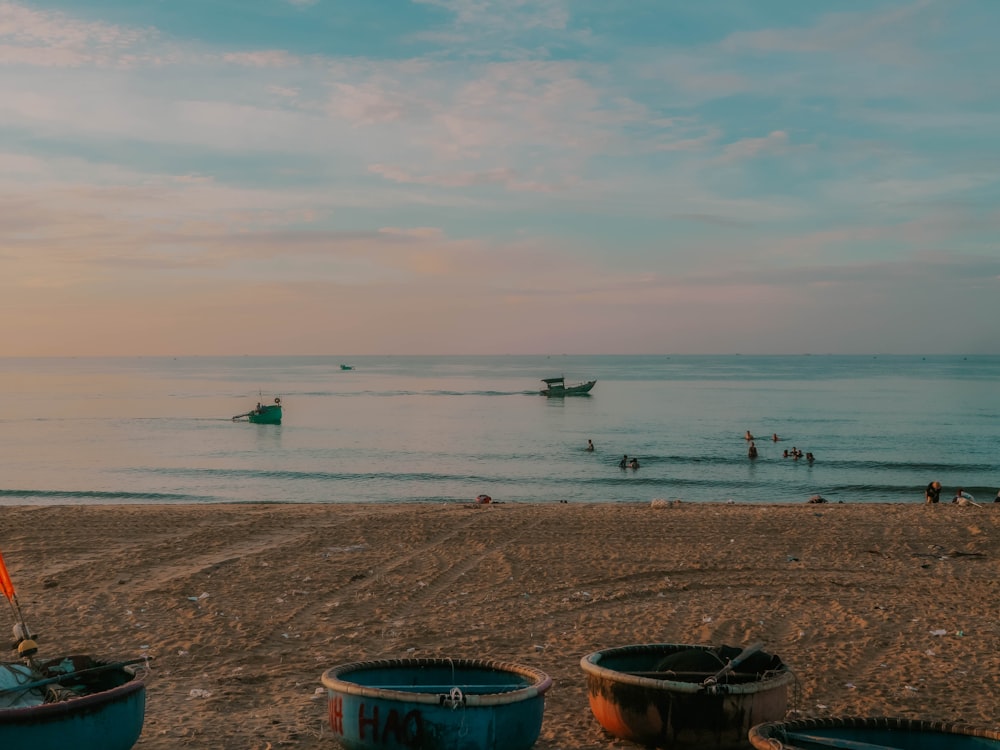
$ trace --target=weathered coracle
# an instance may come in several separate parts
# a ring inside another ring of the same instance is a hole
[[[763,651],[760,643],[745,647],[669,644],[642,644],[617,647],[595,652],[582,658],[581,665],[587,677],[588,697],[592,712],[604,729],[614,736],[651,748],[749,748],[748,732],[756,724],[783,719],[787,711],[788,687],[796,678],[779,657]]]
[[[132,667],[133,662],[102,662],[84,654],[47,660],[37,660],[31,667],[21,664],[0,664],[0,747],[36,750],[127,750],[136,744],[143,728],[145,705],[145,682]]]
[[[544,694],[552,685],[551,677],[536,669],[507,662],[478,659],[429,658],[367,661],[346,664],[328,669],[322,676],[322,683],[327,688],[329,727],[346,750],[452,750],[526,750],[534,745],[540,732],[544,708]]]
[[[859,717],[830,717],[822,719],[807,719],[784,722],[768,722],[755,726],[750,730],[749,737],[752,747],[758,750],[827,750],[839,748],[846,750],[861,748],[868,750],[984,750],[1000,747],[1000,732],[964,724],[884,717],[867,718]]]

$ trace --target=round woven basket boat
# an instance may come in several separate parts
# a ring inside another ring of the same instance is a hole
[[[751,745],[757,750],[821,750],[862,748],[892,750],[984,750],[995,747],[1000,749],[1000,732],[965,724],[885,717],[831,717],[827,718],[764,723],[753,727],[748,734]]]

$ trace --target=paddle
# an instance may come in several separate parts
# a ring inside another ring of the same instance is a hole
[[[719,678],[731,671],[749,657],[761,650],[764,644],[761,642],[757,642],[746,647],[736,656],[732,659],[720,670],[715,674],[706,678],[703,683],[704,687],[716,684]]]
[[[13,693],[32,689],[61,681],[84,674],[91,674],[125,667],[149,661],[154,657],[142,657],[126,661],[110,663],[65,673],[51,677],[7,688],[0,688],[0,694]]]

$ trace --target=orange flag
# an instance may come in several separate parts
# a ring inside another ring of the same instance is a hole
[[[15,593],[14,586],[6,566],[3,559],[2,553],[0,553],[0,588],[9,601],[13,601]]]

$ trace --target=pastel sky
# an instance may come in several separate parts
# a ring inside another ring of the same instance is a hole
[[[1000,1],[979,0],[0,0],[0,339],[4,355],[745,353],[1000,353]]]

